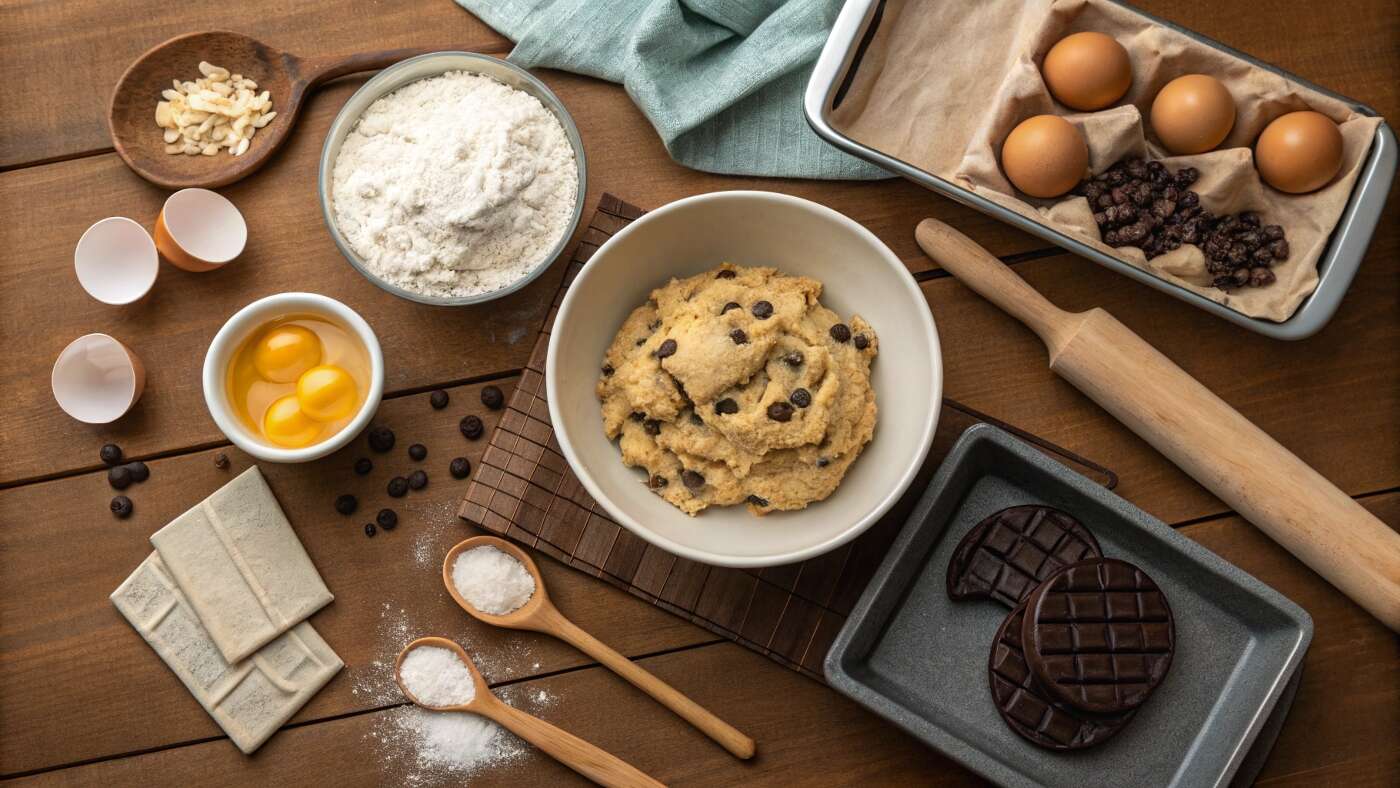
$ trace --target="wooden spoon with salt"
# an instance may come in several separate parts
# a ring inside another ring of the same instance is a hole
[[[413,641],[400,652],[395,663],[395,680],[406,697],[416,705],[434,711],[473,713],[494,721],[540,749],[571,769],[601,785],[631,788],[656,788],[664,785],[619,758],[569,733],[503,702],[493,694],[470,657],[457,642],[438,637],[425,637]],[[425,646],[441,647],[455,652],[472,676],[474,695],[471,701],[463,705],[437,707],[424,703],[413,694],[403,680],[401,670],[404,659],[413,649]]]
[[[479,620],[495,626],[550,634],[572,645],[632,684],[693,725],[736,757],[743,759],[751,758],[755,752],[754,740],[580,628],[558,611],[549,599],[541,574],[532,559],[520,548],[502,539],[491,536],[478,536],[461,541],[448,552],[443,565],[443,579],[450,596],[468,613]],[[453,579],[453,568],[459,555],[465,551],[484,546],[494,547],[521,562],[534,579],[535,591],[523,606],[505,615],[494,615],[477,609],[460,594]]]
[[[332,79],[354,73],[381,69],[406,58],[438,51],[442,48],[410,48],[306,59],[284,52],[246,35],[227,31],[211,31],[182,35],[163,42],[140,56],[124,73],[114,89],[109,110],[109,126],[115,150],[134,172],[152,183],[170,189],[198,187],[214,188],[238,181],[260,168],[285,143],[309,91]],[[172,80],[188,81],[199,78],[198,64],[204,60],[255,81],[259,91],[268,90],[276,116],[254,135],[246,152],[236,157],[222,149],[213,157],[165,153],[163,131],[155,122],[155,111],[163,90],[172,88]]]

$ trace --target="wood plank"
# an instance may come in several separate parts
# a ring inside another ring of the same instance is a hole
[[[233,30],[258,38],[273,46],[306,58],[438,43],[447,48],[509,50],[509,41],[451,2],[366,4],[352,0],[319,0],[313,3],[174,4],[135,0],[72,0],[65,2],[12,2],[0,7],[0,38],[7,42],[3,57],[6,73],[26,75],[0,84],[0,103],[14,109],[0,119],[0,168],[111,148],[106,122],[111,90],[124,70],[145,50],[175,35],[206,30]],[[73,90],[77,74],[81,83],[97,89]]]
[[[1374,492],[1400,485],[1400,309],[1400,202],[1395,197],[1351,290],[1333,321],[1318,335],[1300,342],[1278,342],[1250,333],[1082,259],[1065,255],[1017,264],[1016,270],[1054,303],[1072,312],[1102,306],[1350,495]],[[1067,383],[1050,373],[1044,346],[1032,332],[957,282],[940,278],[922,285],[941,335],[947,396],[1021,427],[1073,451],[1104,462],[1120,474],[1119,494],[1169,523],[1225,512],[1228,508]]]
[[[694,731],[598,667],[522,683],[508,691],[515,700],[544,690],[557,701],[537,711],[547,720],[582,735],[667,783],[786,785],[979,785],[973,776],[837,694],[734,645],[723,643],[643,660],[646,667],[687,690],[716,713],[756,738],[760,755],[750,764],[735,761]],[[1400,753],[1393,748],[1393,733],[1400,723],[1400,642],[1304,567],[1235,517],[1187,527],[1184,532],[1312,610],[1317,628],[1296,704],[1262,777],[1283,782],[1319,773],[1347,778],[1347,785],[1382,785],[1400,769]],[[301,774],[334,774],[337,784],[404,784],[402,764],[387,764],[374,736],[396,711],[392,709],[283,730],[253,759],[243,757],[225,741],[209,742],[43,774],[44,784],[142,783],[157,779],[219,785],[264,783],[285,777],[293,767]],[[532,750],[521,760],[471,775],[473,784],[582,784],[578,778]],[[1370,499],[1364,503],[1388,523],[1400,523],[1400,493]],[[1358,675],[1354,658],[1369,667]]]
[[[0,491],[0,578],[5,592],[0,605],[0,772],[11,773],[218,735],[219,729],[110,603],[107,597],[152,549],[146,537],[249,465],[252,459],[230,448],[151,461],[151,479],[126,491],[137,507],[130,520],[116,521],[105,509],[112,492],[100,472]],[[398,444],[385,456],[366,452],[364,438],[330,457],[312,464],[260,466],[337,601],[313,617],[312,622],[348,666],[294,719],[307,720],[360,711],[398,700],[388,661],[411,638],[432,633],[459,638],[477,651],[487,679],[501,681],[588,664],[587,658],[561,643],[539,635],[504,633],[468,619],[441,587],[440,562],[450,546],[476,532],[454,516],[467,482],[452,480],[446,469],[452,456],[465,455],[478,465],[486,441],[467,442],[456,427],[466,413],[479,413],[491,430],[498,416],[479,405],[480,385],[451,388],[452,403],[442,411],[432,410],[425,393],[388,401],[377,420],[396,429]],[[715,640],[713,635],[547,559],[540,561],[552,595],[563,612],[625,654],[639,654]],[[407,458],[407,446],[418,441],[428,447],[429,487],[396,501],[385,494],[387,479],[420,466]],[[386,505],[400,514],[398,529],[366,539],[362,526]],[[331,503],[345,491],[359,496],[361,509],[352,517],[338,516]],[[350,468],[358,456],[370,456],[376,467],[368,477],[355,477]],[[212,462],[219,450],[228,453],[233,467],[219,471]]]

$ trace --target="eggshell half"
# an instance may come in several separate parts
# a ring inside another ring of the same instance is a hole
[[[51,375],[51,388],[56,401],[67,414],[80,421],[93,424],[109,423],[121,417],[139,400],[145,386],[145,369],[137,356],[121,342],[105,334],[95,333],[79,337],[63,349],[55,363]]]
[[[125,217],[110,217],[93,224],[80,238],[74,252],[74,269],[80,284],[89,295],[106,304],[121,305],[135,302],[148,293],[157,277],[159,267],[156,247],[149,233],[137,222]]]
[[[167,199],[156,221],[155,239],[162,257],[175,266],[197,272],[214,270],[238,257],[246,247],[247,225],[241,213],[231,201],[215,192],[203,189],[184,189],[173,194]]]

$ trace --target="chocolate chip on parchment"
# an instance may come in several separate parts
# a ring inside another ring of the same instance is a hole
[[[464,417],[459,423],[459,430],[464,437],[470,440],[475,440],[481,437],[484,432],[484,425],[482,421],[478,416],[473,415],[469,415]]]
[[[401,476],[397,476],[388,481],[387,488],[387,493],[390,497],[399,498],[407,494],[409,487],[409,481],[405,478]]]
[[[777,401],[769,405],[767,409],[767,416],[772,420],[780,422],[786,422],[790,421],[794,413],[794,407],[787,402]]]
[[[375,451],[381,453],[387,452],[392,449],[395,443],[395,435],[391,428],[382,425],[371,428],[368,437],[368,443],[370,448]]]
[[[358,502],[355,496],[348,494],[342,494],[335,499],[334,506],[335,510],[342,515],[348,516],[354,513],[358,506]]]
[[[767,319],[772,316],[774,312],[774,308],[772,304],[765,300],[760,300],[751,307],[751,312],[755,318],[762,320]]]
[[[385,508],[379,511],[376,516],[376,522],[379,527],[385,530],[393,530],[398,525],[398,517],[395,511],[391,509]]]
[[[429,480],[427,474],[424,470],[420,469],[412,472],[408,478],[408,485],[411,489],[416,490],[422,489],[427,485]]]
[[[693,470],[687,469],[681,473],[681,479],[685,487],[692,490],[698,489],[704,486],[705,480],[701,474]]]
[[[133,481],[130,469],[126,466],[116,466],[109,469],[108,476],[109,485],[115,489],[120,490],[126,489]]]
[[[812,402],[812,397],[810,392],[804,388],[797,388],[790,394],[789,399],[792,404],[800,408],[806,408],[810,406]]]
[[[133,504],[129,497],[122,495],[113,497],[110,503],[110,510],[117,518],[124,519],[132,514],[133,510]]]
[[[739,407],[736,401],[731,398],[725,398],[716,402],[714,406],[715,413],[721,415],[738,413]]]
[[[408,454],[413,461],[420,461],[426,458],[428,452],[425,446],[416,442],[408,448]]]
[[[729,332],[729,335],[734,344],[739,345],[747,344],[749,340],[747,334],[742,329],[736,328]]]
[[[656,358],[663,359],[674,355],[677,351],[678,345],[674,339],[667,339],[661,343],[655,352]]]
[[[731,269],[723,269],[718,272],[715,278],[720,280],[729,279],[733,279],[737,276],[737,272]]]
[[[504,396],[502,391],[499,387],[492,385],[488,385],[481,390],[480,394],[480,398],[483,405],[492,410],[500,410],[504,405]]]
[[[867,349],[870,345],[870,341],[867,335],[862,333],[854,336],[853,340],[853,344],[856,349],[861,350]]]
[[[433,409],[440,410],[446,408],[450,401],[448,393],[444,390],[439,389],[433,391],[430,395],[430,404]]]
[[[119,464],[122,460],[123,456],[123,451],[117,444],[110,443],[104,445],[100,448],[99,455],[102,462],[107,465],[111,466]]]
[[[458,457],[451,460],[449,467],[450,474],[456,479],[464,479],[470,474],[471,468],[471,463],[466,457]]]
[[[844,343],[850,340],[851,334],[849,327],[841,323],[836,323],[829,329],[829,333],[832,338],[839,343]]]
[[[730,302],[726,303],[721,309],[720,314],[722,315],[733,309],[741,309],[741,305],[736,302]]]

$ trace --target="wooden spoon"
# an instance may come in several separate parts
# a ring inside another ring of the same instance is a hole
[[[133,171],[150,182],[169,189],[220,187],[241,179],[259,169],[287,139],[309,90],[327,81],[353,73],[381,69],[406,58],[441,50],[437,48],[409,48],[329,57],[301,58],[274,48],[254,38],[230,31],[211,31],[177,36],[145,52],[125,71],[114,89],[109,110],[109,126],[116,151]],[[163,90],[172,87],[172,80],[188,81],[199,78],[198,64],[204,60],[256,81],[259,91],[269,90],[276,117],[256,133],[244,155],[232,157],[225,149],[213,156],[172,155],[164,152],[163,130],[155,124],[155,110]]]
[[[755,741],[672,687],[587,633],[561,614],[549,599],[539,570],[530,557],[514,544],[492,536],[478,536],[460,542],[448,552],[443,565],[443,579],[449,593],[464,610],[477,619],[495,626],[550,634],[567,642],[619,675],[700,730],[735,756],[742,759],[751,758],[755,752]],[[458,592],[452,577],[453,567],[460,552],[483,546],[495,547],[520,561],[535,579],[535,592],[521,608],[504,615],[493,615],[476,609]]]
[[[413,641],[400,652],[395,662],[395,679],[405,696],[416,705],[433,711],[473,713],[494,721],[532,744],[575,771],[600,785],[655,788],[664,785],[609,753],[557,727],[508,705],[494,695],[469,656],[456,642],[438,637],[425,637]],[[400,674],[403,660],[410,651],[421,646],[436,646],[454,651],[469,670],[475,687],[474,697],[468,704],[436,708],[422,702],[405,685]]]

